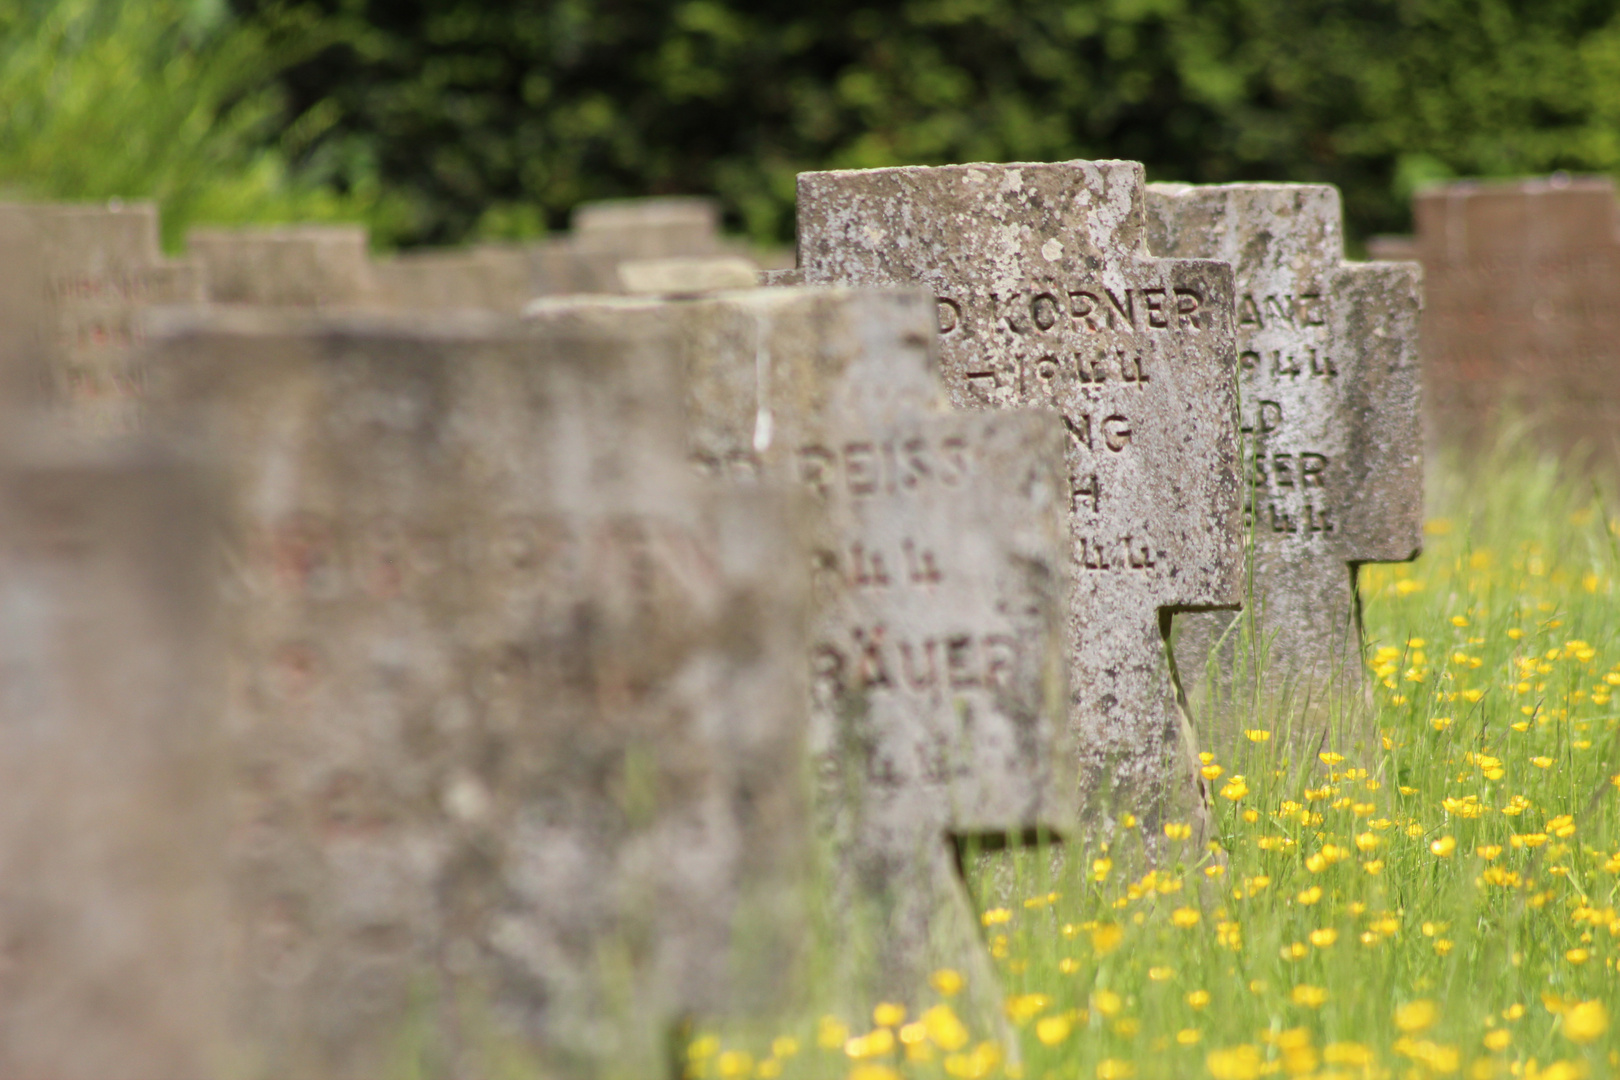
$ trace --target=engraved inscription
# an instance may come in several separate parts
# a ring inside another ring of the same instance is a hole
[[[847,694],[877,691],[930,694],[942,691],[1003,690],[1018,667],[1019,641],[1009,634],[978,634],[966,631],[913,639],[890,634],[887,625],[852,626],[840,640],[818,642],[812,650],[812,682],[818,699],[827,706]]]

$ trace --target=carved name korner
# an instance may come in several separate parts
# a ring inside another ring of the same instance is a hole
[[[247,1075],[367,1080],[387,1073],[406,1038],[457,1075],[525,1074],[608,1078],[667,1075],[679,1023],[744,1008],[763,1024],[794,987],[809,845],[802,572],[785,505],[770,490],[716,492],[686,465],[680,374],[669,319],[564,309],[530,321],[439,314],[431,322],[245,310],[178,318],[159,331],[147,360],[151,428],[170,431],[217,473],[228,550],[223,640],[234,667],[226,714],[236,778],[231,869],[233,916],[244,966],[232,999]]]
[[[706,471],[787,479],[805,492],[811,552],[811,731],[819,784],[819,820],[835,855],[833,904],[849,1001],[910,1000],[932,971],[944,966],[965,972],[977,1030],[994,1030],[1005,991],[997,983],[959,867],[962,846],[1021,844],[1073,834],[1075,762],[1066,731],[1066,476],[1061,418],[1049,409],[951,413],[940,381],[932,297],[912,290],[772,289],[725,295],[690,304],[685,350],[693,458]]]
[[[1220,186],[1154,185],[1148,189],[1149,246],[1159,255],[1229,260],[1236,272],[1239,375],[1245,445],[1245,513],[1253,537],[1248,601],[1241,616],[1223,612],[1177,616],[1176,659],[1213,744],[1225,751],[1256,723],[1288,723],[1306,744],[1315,745],[1332,735],[1348,747],[1361,735],[1364,683],[1355,577],[1358,563],[1411,560],[1420,549],[1422,502],[1421,370],[1418,362],[1419,270],[1413,263],[1345,263],[1339,193],[1328,185],[1237,184]]]
[[[798,189],[798,249],[805,283],[923,286],[936,297],[943,377],[952,403],[967,410],[1043,404],[1060,411],[1065,427],[1072,582],[1065,610],[1073,643],[1070,666],[1071,723],[1080,758],[1079,791],[1089,826],[1106,833],[1129,814],[1138,817],[1151,844],[1163,843],[1162,822],[1203,817],[1191,737],[1180,709],[1164,638],[1170,612],[1235,605],[1240,597],[1241,543],[1231,268],[1210,260],[1153,259],[1146,250],[1142,166],[1125,162],[1072,162],[1057,164],[975,165],[800,174]]]

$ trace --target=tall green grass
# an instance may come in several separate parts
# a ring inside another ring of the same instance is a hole
[[[839,1003],[771,1045],[706,1038],[694,1043],[688,1070],[694,1077],[1037,1078],[1215,1077],[1538,1077],[1553,1080],[1620,1074],[1620,1043],[1615,1030],[1620,929],[1620,504],[1603,488],[1511,443],[1483,462],[1438,467],[1430,479],[1426,550],[1414,564],[1364,567],[1361,578],[1376,741],[1370,757],[1334,747],[1291,761],[1280,718],[1264,718],[1229,760],[1208,760],[1217,838],[1202,858],[1127,880],[1114,869],[1132,864],[1120,851],[1071,853],[1057,879],[1039,853],[1015,856],[977,881],[985,934],[1007,996],[1016,1049],[958,1023],[949,972],[903,1001]],[[1019,883],[1004,901],[1008,873]]]
[[[249,22],[235,21],[220,0],[0,0],[0,194],[7,198],[77,201],[152,199],[161,205],[165,244],[173,249],[191,224],[341,220],[365,221],[387,234],[399,208],[375,183],[342,193],[310,174],[294,172],[286,162],[335,118],[323,108],[289,119],[274,80],[283,69],[329,43],[332,29],[289,9]]]

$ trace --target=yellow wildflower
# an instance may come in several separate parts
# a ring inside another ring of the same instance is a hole
[[[1484,1046],[1495,1053],[1505,1049],[1512,1043],[1512,1033],[1506,1029],[1496,1029],[1486,1033],[1483,1039]]]
[[[1015,1024],[1022,1025],[1046,1009],[1050,1003],[1050,999],[1045,995],[1033,993],[1011,996],[1006,1000],[1005,1007],[1006,1014]]]
[[[947,998],[953,996],[961,990],[964,984],[963,975],[952,969],[941,969],[934,972],[931,977],[931,984],[936,991]]]
[[[1245,1044],[1235,1047],[1211,1051],[1206,1057],[1206,1068],[1215,1080],[1258,1080],[1262,1073],[1263,1059],[1258,1049],[1252,1045]]]
[[[941,1004],[932,1007],[923,1014],[921,1019],[930,1040],[943,1050],[950,1052],[958,1050],[968,1042],[969,1034],[966,1028],[948,1005]]]
[[[835,1017],[828,1015],[821,1018],[818,1024],[817,1035],[818,1045],[825,1049],[836,1049],[842,1047],[847,1041],[849,1037],[848,1027]]]
[[[1043,1045],[1054,1046],[1066,1040],[1071,1032],[1072,1024],[1069,1018],[1063,1015],[1044,1017],[1038,1021],[1035,1028],[1036,1037]]]
[[[1092,1007],[1099,1013],[1105,1017],[1114,1017],[1123,1007],[1123,1000],[1119,994],[1110,990],[1102,989],[1096,991],[1091,998]]]
[[[1211,996],[1207,990],[1200,989],[1188,993],[1186,997],[1187,1004],[1194,1010],[1201,1010],[1206,1007],[1210,1002]]]
[[[1605,1006],[1601,1000],[1590,1000],[1571,1006],[1562,1016],[1562,1033],[1571,1040],[1581,1045],[1594,1041],[1606,1032],[1608,1027],[1608,1014]]]
[[[1165,837],[1174,840],[1181,840],[1188,839],[1191,834],[1191,825],[1184,823],[1169,822],[1163,826]]]
[[[1326,1064],[1355,1067],[1365,1067],[1371,1065],[1375,1059],[1372,1051],[1364,1045],[1350,1042],[1328,1043],[1323,1049],[1323,1059]]]
[[[1098,957],[1104,956],[1118,948],[1124,938],[1124,928],[1118,923],[1102,923],[1094,927],[1091,931],[1091,939],[1093,950]]]
[[[1305,984],[1293,986],[1290,996],[1293,1003],[1298,1006],[1310,1008],[1318,1008],[1327,1001],[1328,994],[1325,988]]]
[[[1455,850],[1457,843],[1453,836],[1447,835],[1433,841],[1430,845],[1431,852],[1438,857],[1449,857]]]
[[[981,917],[982,924],[986,927],[1002,924],[1009,922],[1013,914],[1008,908],[994,908],[985,911]]]
[[[1174,924],[1182,928],[1190,928],[1197,925],[1200,920],[1200,914],[1195,908],[1183,907],[1173,911],[1171,917]]]
[[[1201,1039],[1201,1031],[1193,1028],[1185,1028],[1178,1031],[1175,1037],[1176,1041],[1179,1045],[1188,1046],[1197,1044]]]
[[[1323,894],[1323,889],[1319,886],[1312,886],[1303,890],[1297,894],[1296,899],[1299,904],[1308,906],[1317,903],[1321,898]]]
[[[906,1010],[903,1005],[884,1001],[873,1008],[873,1021],[875,1025],[882,1027],[897,1027],[905,1021]]]
[[[1246,729],[1243,734],[1252,742],[1257,743],[1268,741],[1271,737],[1271,731],[1260,729]],[[1620,676],[1617,676],[1616,683],[1620,686]]]
[[[1250,790],[1244,776],[1234,774],[1220,790],[1220,795],[1229,800],[1236,802],[1248,794]]]
[[[1431,1000],[1421,999],[1398,1006],[1394,1013],[1395,1024],[1400,1031],[1407,1034],[1413,1034],[1426,1030],[1434,1025],[1439,1017],[1438,1006]]]
[[[1318,948],[1326,948],[1331,946],[1338,940],[1338,930],[1331,928],[1320,928],[1311,932],[1309,936],[1312,945]]]
[[[858,1060],[883,1056],[893,1051],[895,1044],[894,1032],[887,1028],[878,1028],[868,1034],[848,1039],[844,1046],[844,1052],[848,1057]]]

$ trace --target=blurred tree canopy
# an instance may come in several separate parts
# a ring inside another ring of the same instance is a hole
[[[1255,179],[1331,181],[1342,187],[1353,234],[1405,228],[1411,189],[1444,176],[1611,170],[1620,165],[1620,8],[1608,0],[820,0],[309,0],[321,47],[278,76],[302,137],[287,151],[298,170],[348,193],[379,183],[401,201],[387,228],[402,242],[451,242],[471,237],[524,236],[562,225],[571,206],[584,199],[662,193],[716,193],[732,225],[763,241],[790,238],[795,174],[804,169],[963,161],[1120,157],[1145,161],[1151,178],[1206,182]],[[249,23],[281,8],[277,0],[232,0]]]
[[[221,0],[0,0],[0,197],[69,200],[154,198],[162,205],[165,242],[174,248],[190,222],[278,221],[359,218],[386,222],[389,201],[376,181],[354,172],[341,189],[288,167],[312,132],[307,124],[287,126],[287,96],[276,81],[281,72],[340,40],[315,12],[266,7],[253,20],[237,20]]]

